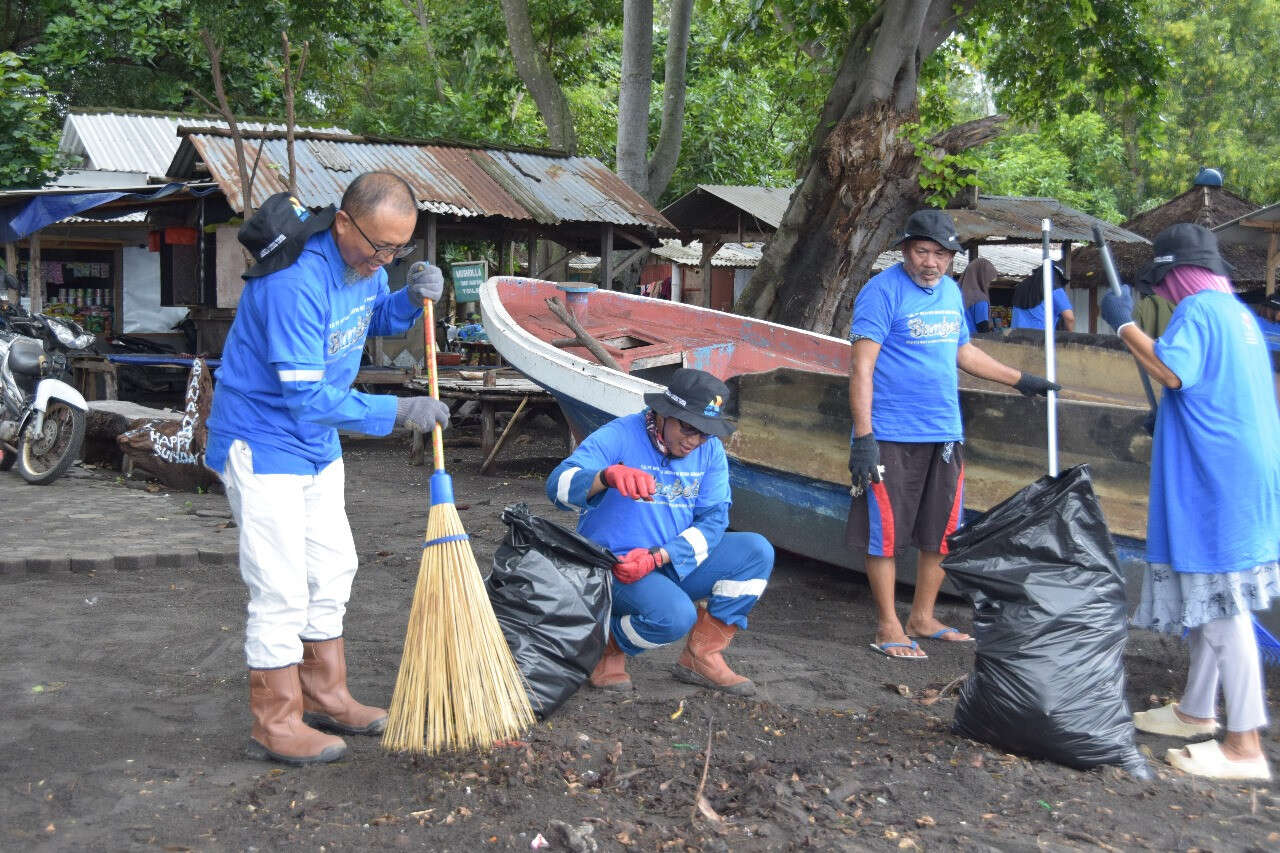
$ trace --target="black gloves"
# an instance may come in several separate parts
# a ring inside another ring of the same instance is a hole
[[[872,432],[852,439],[849,458],[849,465],[854,495],[859,494],[871,483],[878,483],[882,481],[882,473],[878,444]]]
[[[1013,387],[1025,396],[1030,397],[1036,395],[1045,396],[1051,390],[1056,392],[1061,390],[1061,385],[1036,375],[1023,372]]]

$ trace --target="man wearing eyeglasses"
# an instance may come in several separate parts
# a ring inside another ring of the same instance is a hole
[[[346,752],[344,740],[329,733],[378,734],[385,728],[386,710],[358,703],[349,693],[342,623],[358,561],[344,507],[344,473],[338,429],[384,436],[400,423],[426,430],[448,421],[448,408],[432,398],[366,394],[352,389],[367,336],[407,332],[421,313],[425,299],[438,299],[444,280],[436,266],[415,263],[405,288],[390,293],[384,265],[410,254],[418,214],[412,189],[394,173],[372,172],[357,177],[346,190],[339,207],[313,214],[286,192],[271,197],[238,233],[255,262],[244,274],[246,282],[224,349],[209,420],[206,464],[221,476],[240,535],[240,572],[249,590],[245,651],[250,673],[251,755],[279,763],[306,764],[339,760]]]
[[[738,695],[752,695],[754,684],[730,668],[721,655],[763,592],[773,567],[773,549],[768,541],[756,533],[726,532],[731,501],[726,454],[722,443],[735,429],[722,413],[730,391],[720,380],[700,370],[676,369],[666,390],[644,395],[647,410],[615,419],[594,432],[550,474],[546,493],[559,509],[579,510],[578,532],[620,556],[613,569],[613,604],[607,650],[589,678],[593,687],[619,691],[632,689],[625,658],[689,636],[672,674],[681,681]]]

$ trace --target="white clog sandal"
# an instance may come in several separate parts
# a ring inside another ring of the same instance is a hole
[[[1190,739],[1215,735],[1221,726],[1215,721],[1204,723],[1189,723],[1182,720],[1174,713],[1178,702],[1171,702],[1164,706],[1146,711],[1134,712],[1133,717],[1134,728],[1144,732]]]
[[[1225,756],[1218,741],[1209,740],[1203,742],[1193,743],[1181,748],[1166,751],[1166,760],[1174,767],[1190,774],[1212,779],[1267,781],[1272,778],[1265,756],[1243,761],[1231,760]]]

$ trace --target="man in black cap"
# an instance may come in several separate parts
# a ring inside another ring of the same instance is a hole
[[[758,533],[726,532],[731,501],[726,454],[722,443],[735,429],[722,415],[730,391],[720,380],[700,370],[676,369],[666,390],[645,395],[646,410],[613,420],[591,434],[549,477],[546,494],[560,509],[579,509],[578,532],[619,555],[614,569],[613,602],[608,647],[589,679],[593,687],[627,691],[633,686],[625,667],[626,657],[673,642],[688,633],[688,641],[672,674],[681,681],[744,696],[754,692],[753,682],[731,670],[721,655],[764,590],[773,566],[773,547]]]
[[[999,363],[970,342],[960,289],[947,273],[955,252],[961,248],[952,217],[943,210],[921,210],[911,216],[896,245],[902,245],[903,261],[870,279],[858,294],[849,336],[852,343],[850,401],[853,424],[849,464],[854,496],[846,526],[846,544],[866,554],[866,569],[877,613],[877,628],[871,648],[893,659],[914,660],[926,658],[913,636],[960,643],[971,640],[968,635],[937,620],[933,610],[944,575],[940,563],[947,550],[946,537],[958,527],[963,498],[963,434],[958,401],[958,368],[972,375],[1012,386],[1025,395],[1044,394],[1058,385]],[[913,604],[904,629],[894,603],[895,555],[911,544],[920,550]]]
[[[384,265],[409,254],[418,216],[413,192],[401,177],[374,171],[355,178],[344,194],[340,209],[313,214],[286,193],[271,197],[242,229],[239,237],[254,258],[223,353],[210,415],[206,464],[221,476],[240,535],[240,571],[249,591],[245,652],[250,671],[251,755],[278,762],[300,764],[338,760],[346,753],[344,740],[311,727],[349,734],[378,734],[385,726],[386,710],[356,703],[348,690],[342,623],[358,561],[344,507],[344,475],[338,429],[385,436],[396,424],[411,423],[425,430],[448,420],[448,409],[432,398],[366,394],[352,389],[367,334],[401,334],[415,322],[426,300],[439,298],[444,278],[435,266],[415,263],[404,289],[389,293]]]

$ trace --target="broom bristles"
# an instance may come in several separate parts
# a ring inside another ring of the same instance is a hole
[[[519,738],[535,721],[526,688],[489,601],[482,578],[455,506],[450,502],[431,506],[425,541],[435,543],[424,548],[408,623],[403,654],[381,745],[388,750],[432,754],[451,749],[488,748],[498,741]],[[437,542],[450,537],[462,537],[453,541]]]

